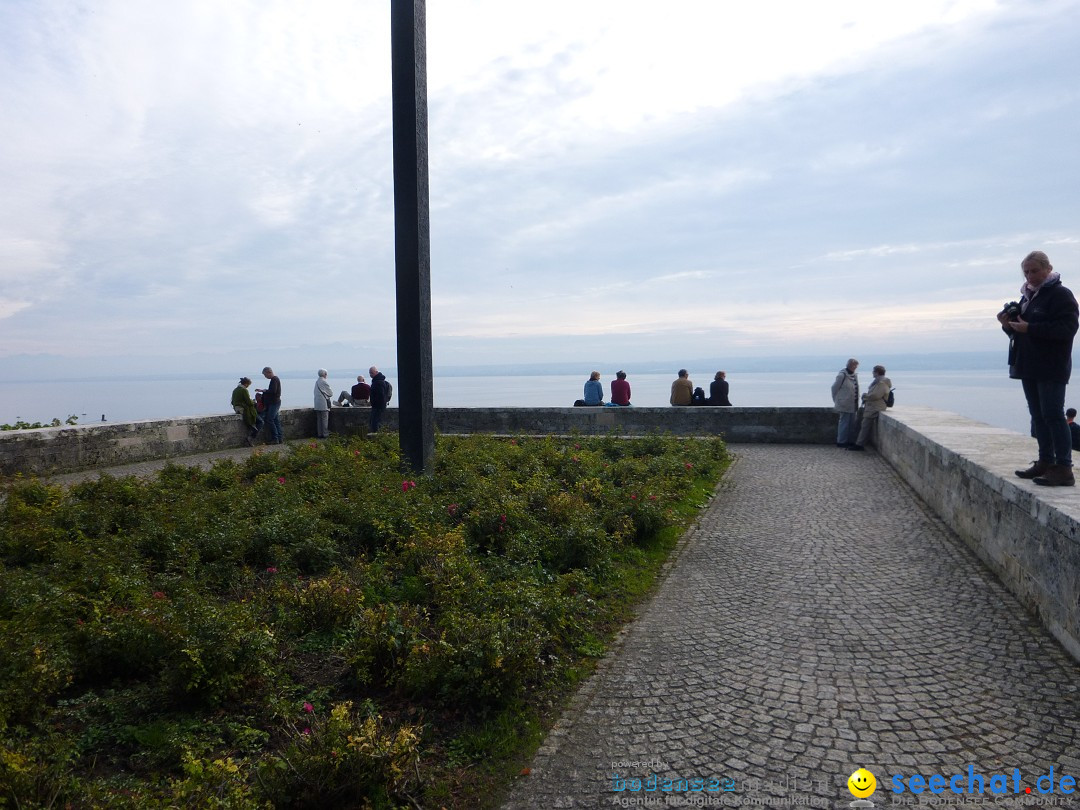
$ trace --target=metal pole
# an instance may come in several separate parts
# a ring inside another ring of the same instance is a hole
[[[430,258],[426,65],[426,23],[425,0],[391,0],[393,141],[396,278],[397,349],[399,390],[399,433],[402,456],[416,473],[430,470],[434,454],[430,293]]]

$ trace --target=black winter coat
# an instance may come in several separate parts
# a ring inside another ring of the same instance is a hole
[[[1059,278],[1045,283],[1027,306],[1021,318],[1030,325],[1026,334],[1014,333],[1007,325],[1002,328],[1011,337],[1009,353],[1010,378],[1032,380],[1068,384],[1071,374],[1071,362],[1073,338],[1078,329],[1078,304],[1071,291],[1062,285]]]

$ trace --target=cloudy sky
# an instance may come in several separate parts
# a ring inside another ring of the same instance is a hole
[[[427,6],[433,326],[435,365],[771,355],[1004,349],[992,316],[1019,288],[1019,260],[1031,249],[1045,249],[1068,286],[1080,281],[1080,0],[756,0],[571,0],[431,0]],[[393,365],[395,350],[389,11],[388,0],[178,0],[0,0],[0,369],[65,357],[89,374],[112,363],[194,370],[228,363]]]

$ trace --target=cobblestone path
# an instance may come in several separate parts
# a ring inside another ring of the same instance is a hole
[[[505,808],[596,808],[618,806],[849,806],[848,776],[861,766],[875,774],[879,788],[870,800],[879,806],[927,801],[1022,807],[1053,799],[1057,807],[1080,807],[1080,793],[1039,796],[1036,780],[1054,768],[1056,788],[1064,774],[1080,778],[1080,667],[958,539],[936,520],[878,456],[812,446],[738,445],[738,460],[676,560],[659,591],[565,713],[506,802]],[[964,776],[957,784],[965,790],[984,779],[984,794],[954,795],[946,782],[943,795],[893,793],[894,775],[907,782],[914,775]],[[1008,775],[1008,794],[992,795],[992,776]],[[675,781],[664,792],[663,779],[704,780],[704,792]],[[1013,794],[1014,769],[1020,770],[1020,795]],[[650,774],[659,776],[656,791],[648,791]]]

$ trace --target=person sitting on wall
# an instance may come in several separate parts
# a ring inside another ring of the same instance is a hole
[[[603,399],[603,388],[600,382],[600,371],[593,371],[584,385],[584,402],[585,406],[601,406],[604,404]]]
[[[616,373],[616,379],[610,383],[611,395],[610,400],[611,404],[618,406],[630,406],[631,389],[630,385],[626,378],[626,372],[621,370]]]
[[[231,401],[234,411],[241,416],[244,424],[248,431],[247,440],[249,445],[254,445],[259,433],[262,428],[263,420],[254,403],[248,390],[253,381],[245,376],[239,379],[238,385],[233,391]]]
[[[731,406],[728,396],[729,392],[729,385],[726,381],[726,372],[722,371],[718,371],[710,385],[710,394],[708,404],[714,406]]]
[[[357,376],[357,383],[352,387],[350,392],[341,392],[336,404],[340,406],[348,406],[357,407],[370,406],[370,395],[371,387],[365,382],[365,378],[362,374]]]
[[[1070,432],[1072,449],[1080,452],[1080,425],[1077,425],[1074,421],[1078,411],[1074,408],[1068,408],[1065,413]]]
[[[688,371],[685,369],[679,369],[677,379],[672,383],[669,403],[674,406],[689,406],[692,404],[694,387],[692,382],[688,379]]]

